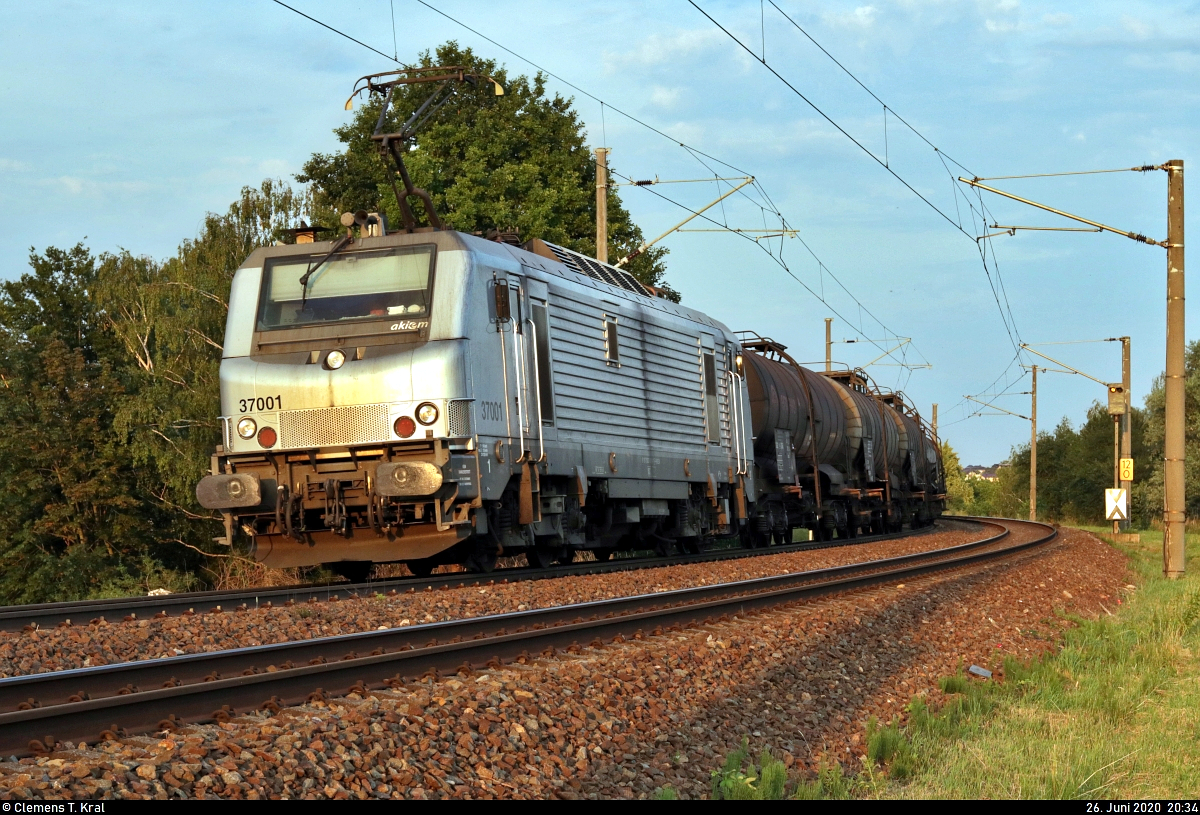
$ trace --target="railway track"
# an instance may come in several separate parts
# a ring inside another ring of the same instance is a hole
[[[347,599],[357,595],[468,586],[483,580],[509,581],[538,580],[565,576],[597,574],[682,564],[744,558],[762,555],[811,550],[900,538],[936,530],[936,526],[886,535],[862,536],[856,538],[791,544],[752,549],[738,547],[716,548],[692,555],[631,557],[554,566],[548,569],[518,568],[501,569],[486,574],[465,572],[424,577],[408,577],[355,583],[307,584],[282,587],[183,593],[155,596],[104,599],[0,607],[0,631],[18,631],[28,627],[44,628],[62,624],[84,624],[102,617],[111,622],[130,617],[141,619],[190,613],[198,614],[219,609],[230,611],[243,607],[256,608],[311,600]]]
[[[0,739],[0,752],[6,755],[51,749],[58,740],[93,741],[109,730],[114,734],[176,729],[184,723],[221,720],[256,709],[275,710],[307,700],[403,684],[406,677],[475,669],[536,654],[551,655],[558,649],[575,650],[605,641],[762,609],[784,603],[970,565],[1024,551],[1052,540],[1057,533],[1049,526],[1026,521],[970,519],[993,527],[994,535],[949,548],[862,563],[602,601],[284,643],[0,679]],[[1024,541],[1008,542],[1014,530],[1021,530]]]

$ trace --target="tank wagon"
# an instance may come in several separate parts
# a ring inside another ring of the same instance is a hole
[[[743,362],[752,423],[754,461],[760,487],[751,535],[759,541],[790,541],[792,528],[810,528],[818,538],[853,537],[863,530],[879,533],[898,531],[906,522],[915,528],[931,523],[944,510],[944,482],[939,448],[914,409],[907,405],[902,393],[881,393],[862,370],[814,372],[799,365],[787,354],[785,345],[743,332]]]
[[[741,533],[748,546],[791,539],[793,529],[808,528],[821,537],[925,524],[940,513],[943,490],[938,452],[923,425],[898,394],[877,394],[859,370],[819,374],[795,364],[780,344],[755,336],[739,336],[707,315],[658,297],[624,271],[538,239],[518,246],[451,231],[380,232],[381,218],[360,218],[365,225],[356,239],[258,248],[234,275],[220,374],[223,441],[196,493],[202,505],[225,513],[228,543],[242,531],[254,558],[273,568],[326,564],[351,577],[364,575],[372,563],[404,561],[418,574],[446,561],[488,571],[500,554],[521,554],[542,567],[589,549],[602,560],[621,548],[695,551],[704,538]]]

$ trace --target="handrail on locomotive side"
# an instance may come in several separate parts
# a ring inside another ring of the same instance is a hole
[[[461,66],[435,66],[418,68],[407,68],[368,75],[358,79],[350,96],[345,103],[345,110],[351,110],[354,98],[363,92],[382,95],[383,101],[372,140],[378,143],[381,158],[390,155],[406,189],[402,196],[393,177],[389,179],[403,219],[406,232],[413,232],[417,227],[416,217],[408,203],[408,198],[415,197],[422,201],[430,224],[436,231],[444,228],[434,208],[431,196],[426,190],[413,186],[402,156],[408,142],[431,117],[456,94],[457,84],[464,83],[477,87],[488,81],[492,84],[495,96],[504,96],[504,89],[493,77],[468,72]],[[400,85],[439,83],[434,92],[411,114],[398,131],[390,133],[383,132],[395,89]],[[376,81],[384,77],[396,77],[385,81]]]

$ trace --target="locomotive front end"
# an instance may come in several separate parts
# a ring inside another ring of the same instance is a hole
[[[349,576],[364,576],[371,562],[426,560],[471,535],[473,508],[479,506],[478,465],[473,434],[463,292],[469,264],[453,232],[403,234],[264,248],[251,255],[234,277],[220,374],[223,439],[213,458],[211,473],[196,486],[201,505],[225,514],[227,543],[238,530],[249,536],[253,558],[275,568],[328,563]]]

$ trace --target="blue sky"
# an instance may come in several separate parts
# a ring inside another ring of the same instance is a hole
[[[796,239],[783,240],[783,258],[794,275],[827,297],[823,305],[750,241],[727,234],[689,233],[669,237],[669,278],[688,302],[737,328],[775,337],[802,360],[823,360],[824,318],[836,308],[835,339],[883,338],[886,330],[859,313],[859,302],[934,367],[928,370],[871,367],[882,386],[900,385],[925,414],[938,401],[943,432],[968,463],[994,464],[1029,436],[1027,421],[1005,417],[967,417],[961,397],[1015,379],[1013,339],[1036,343],[1131,335],[1135,399],[1140,403],[1164,360],[1165,252],[1115,236],[1078,233],[1021,233],[992,240],[1000,278],[985,273],[975,242],[904,186],[687,2],[474,3],[446,0],[438,8],[672,138],[660,136],[552,79],[550,89],[574,97],[593,144],[607,143],[615,169],[633,178],[706,178],[712,172],[675,144],[677,139],[752,174],[816,255],[859,301],[845,295]],[[348,120],[341,106],[356,77],[389,68],[390,62],[266,0],[231,3],[47,3],[36,14],[6,15],[0,70],[0,276],[15,277],[24,271],[29,250],[84,242],[95,251],[129,250],[163,258],[195,233],[206,211],[224,211],[243,185],[295,174],[310,153],[337,148],[331,129]],[[1195,4],[975,2],[775,2],[890,107],[885,149],[883,108],[766,2],[696,2],[864,145],[951,219],[976,234],[939,154],[890,116],[900,115],[943,152],[979,176],[1105,169],[1182,159],[1191,165],[1197,118],[1200,22]],[[386,52],[405,60],[452,37],[524,74],[535,69],[412,0],[352,2],[299,0],[289,3]],[[1003,181],[996,186],[1126,229],[1165,238],[1166,178],[1162,172]],[[1041,425],[1048,429],[1064,415],[1076,424],[1103,389],[1082,377],[1048,374],[1039,380]],[[1117,344],[1047,346],[1042,350],[1102,379],[1120,378]],[[645,190],[623,189],[624,199],[647,235],[656,235],[680,219],[682,210]],[[1058,225],[1055,217],[992,197],[985,200],[1000,224]],[[737,195],[714,213],[736,228],[762,227],[762,212],[748,199]],[[686,206],[699,208],[717,195],[717,184],[655,187]],[[835,346],[835,358],[865,364],[880,352],[861,343]],[[1027,414],[1028,396],[1003,396],[1006,408]],[[1016,321],[1011,338],[1001,314]]]

